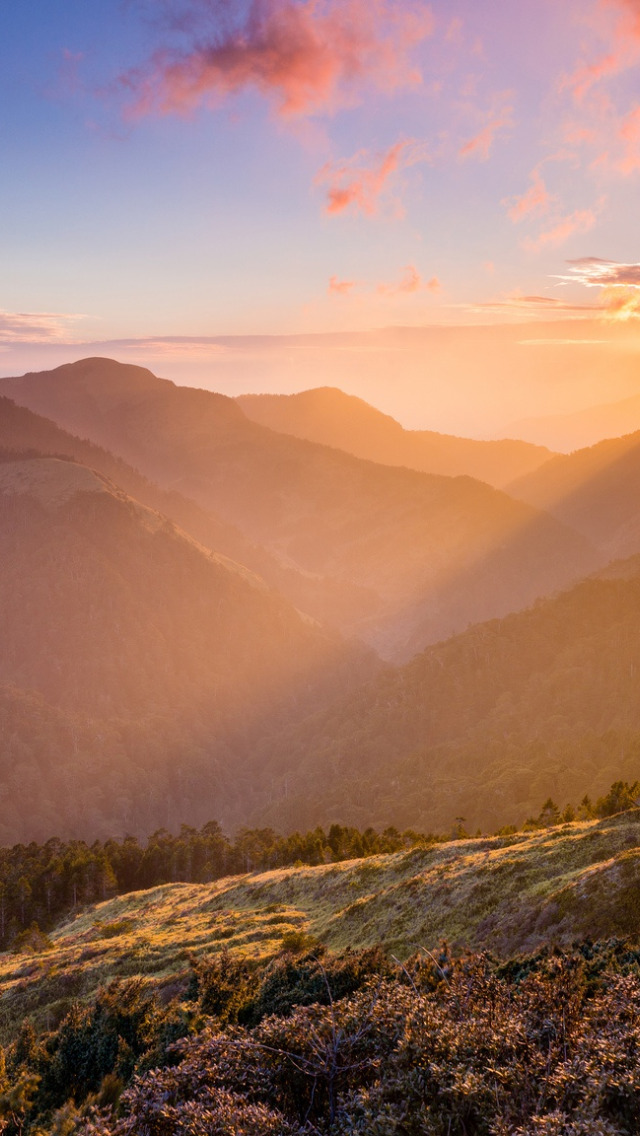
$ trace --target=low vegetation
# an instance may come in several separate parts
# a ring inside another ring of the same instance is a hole
[[[270,828],[240,829],[231,841],[215,820],[198,829],[182,824],[178,835],[159,829],[143,844],[133,836],[91,843],[50,839],[40,846],[34,842],[0,849],[0,948],[29,949],[65,916],[78,911],[81,906],[167,883],[206,883],[230,876],[293,866],[324,865],[441,844],[467,836],[463,817],[458,817],[452,831],[446,834],[420,833],[387,828],[381,833],[334,824],[326,831],[320,826],[306,833],[295,832],[283,837]],[[560,823],[606,817],[635,808],[640,799],[640,783],[616,781],[607,794],[593,803],[585,796],[579,806],[568,805],[561,811],[549,797],[538,815],[527,820],[521,831],[530,832]],[[518,828],[507,825],[498,835],[513,835]]]
[[[395,1136],[634,1136],[640,1120],[640,952],[618,941],[567,950],[547,950],[501,964],[484,953],[453,957],[445,945],[435,954],[418,954],[401,966],[376,951],[335,957],[317,949],[311,953],[284,952],[259,967],[222,956],[194,971],[186,996],[163,1003],[137,979],[103,988],[91,1006],[74,1005],[58,1027],[39,1038],[27,1024],[5,1052],[0,1079],[0,1121],[7,1136],[273,1136]]]
[[[566,946],[583,937],[638,936],[640,912],[637,878],[640,865],[640,809],[599,820],[577,821],[493,837],[463,838],[355,859],[246,873],[205,883],[176,882],[125,894],[77,911],[46,933],[31,924],[15,938],[12,952],[0,956],[0,1041],[12,1039],[26,1017],[41,1031],[61,1022],[75,1000],[90,1001],[104,984],[136,976],[163,998],[184,987],[189,969],[222,952],[254,964],[286,948],[304,949],[314,944],[337,952],[379,948],[403,961],[422,948],[433,952],[444,938],[456,949],[490,950],[503,958],[550,943]]]

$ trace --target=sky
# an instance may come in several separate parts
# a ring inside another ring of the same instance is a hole
[[[409,424],[485,434],[526,414],[560,412],[640,392],[640,260],[638,210],[640,179],[640,0],[254,0],[34,0],[0,10],[0,233],[0,375],[16,374],[96,353],[139,362],[168,377],[231,392],[337,385],[363,395]],[[473,381],[468,374],[479,350],[485,354]]]

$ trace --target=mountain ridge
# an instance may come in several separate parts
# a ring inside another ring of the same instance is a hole
[[[426,644],[480,619],[515,609],[579,576],[603,559],[583,537],[482,482],[466,477],[452,478],[373,463],[328,447],[272,431],[248,420],[235,401],[210,392],[178,387],[133,369],[134,394],[124,399],[128,367],[108,360],[91,360],[19,379],[1,381],[0,389],[37,412],[56,413],[62,427],[86,431],[97,444],[115,446],[115,451],[168,490],[176,490],[240,530],[245,540],[264,546],[283,568],[282,585],[286,593],[289,568],[317,583],[318,607],[304,604],[308,611],[349,635],[356,634],[390,658],[406,658]],[[111,372],[118,372],[113,401],[109,402]],[[98,387],[100,399],[99,414],[91,393]]]
[[[497,488],[504,488],[507,483],[539,466],[553,454],[545,448],[515,439],[488,441],[471,439],[425,430],[406,430],[394,418],[378,410],[362,399],[332,387],[322,387],[288,395],[240,395],[235,399],[250,418],[275,430],[347,451],[359,457],[384,464],[402,466],[423,472],[451,476],[465,474],[487,482]]]

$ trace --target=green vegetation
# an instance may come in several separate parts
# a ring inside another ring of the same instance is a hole
[[[269,738],[261,746],[261,767],[271,772],[287,753],[287,793],[261,814],[267,822],[279,827],[295,816],[296,824],[311,827],[329,816],[351,824],[395,825],[423,830],[450,830],[456,816],[463,816],[468,830],[491,830],[527,819],[548,793],[561,802],[600,797],[615,778],[634,780],[640,767],[640,558],[636,558],[521,612],[480,625],[422,652],[402,668],[385,672],[332,707],[288,728],[275,746]]]
[[[565,946],[582,937],[640,936],[640,908],[636,878],[640,867],[640,809],[599,820],[579,821],[487,838],[450,840],[352,859],[229,876],[205,883],[169,883],[115,897],[75,912],[46,934],[29,924],[14,938],[13,953],[0,956],[0,1040],[12,1038],[26,1016],[41,1030],[62,1019],[74,999],[90,1000],[102,984],[137,975],[161,995],[184,986],[186,969],[222,952],[243,963],[266,959],[285,948],[298,952],[321,946],[337,951],[381,948],[402,960],[422,948],[433,952],[445,938],[457,949],[489,949],[503,958],[552,943]],[[195,834],[191,846],[181,837],[164,845],[169,868],[181,856],[224,853],[224,843],[211,825],[209,847],[202,834]],[[160,849],[152,840],[149,855],[130,839],[108,850],[120,856],[118,871],[148,871]],[[28,879],[22,878],[16,900],[26,904],[51,879],[46,872],[35,884],[30,898]],[[85,864],[86,879],[95,880],[95,867]],[[63,872],[72,887],[73,861]]]
[[[635,1136],[640,1118],[640,951],[618,940],[566,950],[547,950],[501,963],[484,954],[452,955],[445,944],[434,953],[420,952],[401,965],[377,952],[279,954],[259,965],[235,960],[224,954],[195,968],[188,986],[161,1000],[141,979],[121,980],[99,990],[91,1005],[73,1004],[61,1023],[40,1036],[26,1023],[4,1053],[0,1073],[0,1123],[7,1136],[303,1136],[313,1133],[329,1136],[571,1136]]]
[[[334,824],[326,833],[321,827],[306,834],[294,833],[283,838],[270,829],[240,829],[232,841],[224,835],[217,821],[207,822],[200,830],[183,824],[178,835],[159,829],[143,845],[134,836],[95,842],[50,840],[41,845],[33,843],[0,849],[0,948],[32,949],[42,929],[49,930],[64,916],[86,905],[119,895],[175,881],[200,883],[240,874],[299,864],[315,865],[377,855],[432,842],[437,838],[388,829],[380,835],[372,829],[363,831]],[[101,926],[101,938],[120,935],[128,921],[120,919]]]
[[[370,653],[336,639],[299,613],[249,571],[208,552],[162,516],[134,501],[102,476],[76,463],[52,458],[12,459],[0,463],[0,792],[0,843],[45,839],[53,833],[79,837],[148,832],[162,824],[176,828],[183,820],[202,825],[214,811],[227,818],[252,798],[250,756],[257,739],[334,698],[342,688],[372,673]]]
[[[424,849],[467,837],[460,819],[452,835],[425,834],[388,828],[381,833],[334,824],[326,831],[320,827],[304,834],[296,832],[282,837],[270,829],[240,829],[233,840],[224,835],[218,822],[209,821],[200,830],[183,824],[178,835],[159,829],[143,845],[133,836],[94,842],[50,840],[40,846],[34,842],[0,850],[0,949],[37,950],[45,933],[65,916],[90,903],[176,881],[203,883],[253,872],[263,872],[290,866],[316,866],[374,857],[414,849]],[[577,808],[569,804],[561,811],[549,797],[536,818],[529,818],[522,828],[523,833],[546,829],[562,821],[587,820],[635,810],[640,799],[640,783],[617,782],[593,805],[586,796]],[[358,868],[358,880],[373,885],[385,874],[379,863],[365,863]],[[101,925],[101,938],[116,936],[132,928],[125,918]],[[507,826],[497,835],[510,836],[518,832],[516,826]]]

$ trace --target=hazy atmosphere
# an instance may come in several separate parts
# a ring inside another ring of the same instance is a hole
[[[639,1136],[640,1117],[640,0],[6,0],[0,7],[0,927],[0,1132],[5,1136]]]

